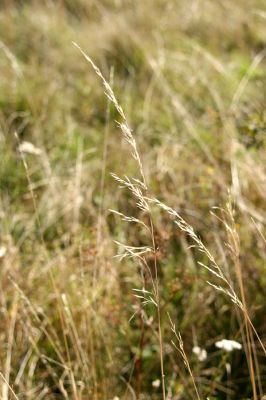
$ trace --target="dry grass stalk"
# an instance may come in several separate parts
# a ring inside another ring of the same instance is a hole
[[[135,139],[128,125],[125,114],[114,93],[111,87],[102,74],[100,70],[86,53],[75,43],[73,43],[79,50],[91,65],[96,73],[100,78],[106,91],[105,93],[110,101],[111,101],[122,118],[124,122],[118,124],[121,130],[124,139],[130,146],[132,150],[132,157],[136,160],[142,180],[134,179],[130,180],[127,176],[123,179],[113,174],[114,177],[117,181],[130,190],[133,196],[137,198],[137,206],[148,214],[150,224],[149,229],[151,237],[152,249],[154,256],[154,264],[155,276],[153,285],[155,289],[154,295],[156,299],[152,301],[156,305],[158,320],[158,331],[160,350],[161,380],[162,378],[162,392],[163,400],[167,399],[166,397],[164,367],[163,344],[161,325],[160,295],[159,290],[159,284],[156,251],[156,245],[154,235],[154,231],[151,212],[144,196],[147,195],[147,186],[143,167]],[[122,258],[126,256],[135,257],[139,257],[151,249],[144,248],[134,248],[131,246],[123,245],[125,252]]]

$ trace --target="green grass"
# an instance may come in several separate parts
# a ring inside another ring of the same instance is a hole
[[[265,262],[266,180],[265,4],[259,0],[241,0],[237,2],[166,0],[130,1],[104,0],[99,1],[67,0],[58,2],[16,1],[3,2],[0,8],[0,247],[6,253],[0,254],[0,399],[48,399],[100,400],[123,399],[163,399],[160,353],[163,353],[167,400],[197,399],[193,379],[201,399],[234,400],[261,399],[266,390],[265,354],[256,336],[251,334],[244,313],[224,294],[206,283],[228,285],[197,263],[211,264],[206,254],[194,247],[193,237],[175,224],[172,217],[155,204],[150,204],[150,212],[140,210],[130,187],[121,189],[111,173],[123,178],[142,179],[139,167],[132,156],[132,146],[125,141],[117,122],[122,122],[121,116],[105,95],[101,80],[72,42],[76,42],[95,63],[111,86],[123,110],[136,142],[148,188],[146,195],[159,200],[176,210],[193,229],[212,254],[242,302],[241,282],[243,282],[248,314],[262,342],[266,346],[265,308],[266,282]],[[126,249],[122,246],[152,247],[151,238],[157,250],[140,257],[126,257],[120,262],[116,256]],[[214,343],[224,338],[242,342],[243,349],[228,353],[216,348]],[[171,327],[169,316],[182,336],[191,374],[180,354],[180,344]],[[144,287],[161,303],[143,305],[141,299],[135,296]],[[200,362],[192,350],[197,345],[207,350],[207,359]],[[21,153],[19,149],[24,142],[32,143],[39,154]],[[110,210],[115,210],[137,220],[124,221]],[[154,233],[147,234],[151,218]],[[246,341],[255,348],[249,350]],[[158,291],[152,286],[158,282]]]

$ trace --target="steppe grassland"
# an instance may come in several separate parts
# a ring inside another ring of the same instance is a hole
[[[265,356],[262,347],[242,312],[227,295],[210,286],[207,281],[227,289],[227,285],[198,263],[212,267],[207,254],[194,247],[193,235],[176,225],[161,203],[176,210],[206,247],[241,301],[245,303],[250,318],[261,341],[265,344],[265,179],[265,36],[265,5],[263,1],[105,1],[3,2],[0,9],[0,145],[1,311],[0,353],[1,399],[65,399],[162,398],[160,348],[163,355],[167,399],[236,399],[261,398],[265,387]],[[149,211],[140,208],[126,178],[137,187],[141,186],[142,174],[118,122],[124,122],[116,107],[105,95],[101,80],[91,65],[72,43],[74,41],[94,61],[111,87],[122,108],[136,144],[146,182],[145,197],[159,200],[149,203]],[[224,338],[242,342],[243,349],[228,353],[216,348],[215,343]],[[142,288],[159,297],[161,344],[158,335],[158,304],[144,303]],[[191,350],[197,346],[207,351],[207,358],[201,361]],[[111,172],[125,181],[123,190]],[[180,339],[178,331],[182,337],[185,352],[180,356]],[[123,257],[125,250],[134,252],[134,257]],[[184,354],[189,362],[189,370],[184,364]],[[153,234],[149,229],[152,220]]]

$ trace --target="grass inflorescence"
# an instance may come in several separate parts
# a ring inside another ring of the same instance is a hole
[[[124,1],[13,1],[0,4],[0,267],[1,281],[0,304],[0,396],[1,400],[70,399],[78,400],[177,399],[263,399],[266,392],[265,367],[266,328],[265,323],[266,198],[265,29],[265,6],[261,0],[219,1],[192,0]]]

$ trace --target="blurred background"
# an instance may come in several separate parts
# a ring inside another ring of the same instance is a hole
[[[117,123],[122,118],[106,95],[100,77],[72,42],[77,43],[99,68],[121,105],[138,146],[149,194],[173,208],[188,222],[210,251],[237,294],[243,299],[242,282],[249,315],[263,344],[266,343],[265,300],[266,290],[266,242],[265,238],[266,208],[266,89],[266,4],[264,0],[144,0],[49,0],[29,1],[1,0],[0,5],[0,254],[0,399],[107,399],[162,399],[157,312],[153,304],[144,305],[133,289],[151,288],[152,284],[136,257],[114,257],[123,251],[121,243],[144,249],[151,244],[144,226],[124,220],[110,209],[146,223],[148,217],[136,204],[136,199],[127,188],[121,189],[111,173],[140,180],[139,169]],[[222,284],[197,262],[209,263],[205,254],[192,247],[192,237],[175,225],[171,217],[156,207],[151,207],[157,253],[146,253],[145,260],[153,275],[154,260],[157,259],[167,399],[262,399],[266,389],[265,354],[255,334],[246,334],[244,316],[230,298],[207,283]],[[181,335],[198,394],[180,352],[168,314]],[[242,342],[242,349],[229,352],[214,345],[223,338]]]

